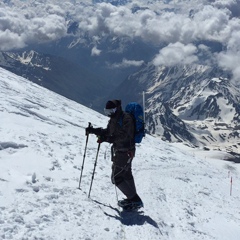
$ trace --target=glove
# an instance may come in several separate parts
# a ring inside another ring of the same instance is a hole
[[[106,141],[106,140],[105,136],[100,136],[102,135],[96,137],[98,137],[97,143],[101,143],[105,141]]]
[[[85,131],[86,135],[91,134],[94,132],[94,129],[91,125],[85,129]]]

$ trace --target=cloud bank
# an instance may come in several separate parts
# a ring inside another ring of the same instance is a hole
[[[153,62],[157,67],[158,65],[173,66],[179,64],[179,63],[184,64],[190,64],[194,63],[198,61],[198,57],[195,55],[197,51],[197,49],[193,44],[189,44],[185,45],[179,42],[172,44],[170,43],[168,46],[161,49],[158,55],[154,58]]]
[[[51,4],[47,4],[43,6],[43,4],[28,8],[25,4],[22,8],[11,7],[7,6],[2,7],[3,3],[0,6],[0,50],[3,51],[21,48],[26,46],[32,43],[41,43],[49,41],[53,41],[58,39],[66,35],[67,29],[67,23],[65,17],[65,12],[57,6]]]
[[[120,37],[127,37],[133,40],[140,39],[145,42],[159,48],[159,53],[155,56],[153,61],[156,65],[161,64],[172,65],[180,63],[191,63],[204,59],[203,55],[205,54],[205,61],[217,63],[221,67],[232,72],[235,79],[240,78],[239,60],[240,50],[239,44],[240,40],[240,0],[212,0],[186,1],[180,0],[168,1],[158,0],[149,2],[142,0],[134,0],[125,5],[116,6],[109,3],[105,3],[93,4],[89,1],[71,0],[73,1],[41,0],[28,0],[24,1],[16,0],[11,0],[10,4],[0,3],[0,50],[3,51],[21,48],[33,43],[40,43],[60,39],[68,35],[68,25],[70,20],[78,23],[77,37],[80,38],[87,36],[92,39],[94,46],[92,49],[92,56],[97,56],[103,52],[98,49],[98,42],[105,37],[109,36],[113,38]],[[124,59],[122,65],[132,64]],[[216,43],[220,48],[211,47]]]

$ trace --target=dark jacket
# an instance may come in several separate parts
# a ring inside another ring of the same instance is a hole
[[[125,112],[123,112],[121,108],[119,108],[114,116],[111,117],[109,121],[106,129],[102,129],[99,133],[103,140],[104,141],[111,143],[113,143],[113,147],[115,151],[125,151],[132,150],[135,148],[134,135],[135,127],[133,117],[129,114]]]

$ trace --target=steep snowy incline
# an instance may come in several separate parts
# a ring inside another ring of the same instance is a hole
[[[225,157],[223,153],[191,149],[179,144],[169,144],[158,139],[147,135],[141,144],[137,146],[137,152],[133,164],[133,170],[139,194],[142,198],[145,206],[138,212],[121,212],[116,203],[117,199],[123,197],[120,192],[116,191],[110,180],[111,171],[110,150],[109,144],[103,143],[101,146],[90,199],[88,195],[97,149],[96,137],[91,135],[89,140],[80,191],[78,188],[84,149],[86,140],[85,127],[91,122],[97,127],[106,126],[108,119],[104,116],[0,68],[0,172],[0,239],[30,240],[34,239],[63,240],[103,240],[107,239],[148,240],[238,240],[240,235],[240,188],[239,165],[221,160]],[[233,181],[232,196],[230,196],[230,183],[231,177]]]

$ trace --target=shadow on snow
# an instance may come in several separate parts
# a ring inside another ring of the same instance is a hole
[[[159,227],[157,223],[150,217],[146,215],[142,214],[145,212],[141,211],[122,211],[117,208],[113,207],[110,205],[105,204],[95,200],[92,201],[102,206],[107,207],[115,211],[116,213],[116,215],[112,215],[108,213],[103,210],[104,214],[109,217],[113,218],[120,221],[123,225],[131,226],[136,225],[142,225],[146,223],[147,223],[153,226],[154,227],[159,229]]]

